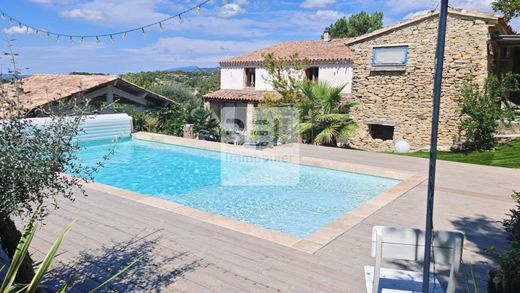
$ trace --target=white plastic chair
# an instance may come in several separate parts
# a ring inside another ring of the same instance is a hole
[[[367,293],[373,293],[382,292],[384,288],[380,288],[381,282],[381,278],[388,279],[389,282],[384,283],[391,286],[384,291],[385,292],[421,292],[422,282],[422,273],[400,270],[381,268],[381,263],[383,259],[387,259],[410,260],[418,262],[423,260],[425,237],[424,231],[419,229],[375,226],[372,232],[372,246],[371,255],[377,259],[374,267],[365,266],[365,273],[367,284]],[[456,231],[434,231],[434,235],[432,243],[432,256],[431,260],[438,264],[450,265],[450,275],[446,292],[451,293],[455,292],[457,284],[456,280],[460,265],[462,256],[463,239],[464,237],[463,233]],[[431,274],[430,283],[430,292],[443,292],[437,279]],[[406,287],[406,290],[400,287]],[[435,287],[435,291],[431,290]]]

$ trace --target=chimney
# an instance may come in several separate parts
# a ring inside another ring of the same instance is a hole
[[[332,40],[330,27],[326,27],[323,34],[323,41],[326,42],[330,42]]]

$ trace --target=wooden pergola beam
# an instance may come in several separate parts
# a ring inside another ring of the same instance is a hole
[[[118,98],[126,99],[128,100],[144,106],[148,105],[150,103],[144,98],[149,94],[146,92],[138,96],[131,93],[125,91],[112,85],[108,85],[104,87],[96,90],[84,95],[85,99],[93,99],[100,96],[106,95],[106,102],[113,105],[116,94]]]
[[[121,97],[122,98],[127,99],[134,102],[145,106],[148,105],[148,101],[143,97],[137,96],[133,94],[127,92],[115,87],[112,88],[113,93]]]

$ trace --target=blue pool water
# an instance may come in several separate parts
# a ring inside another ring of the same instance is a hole
[[[347,212],[399,182],[397,180],[287,163],[241,156],[139,140],[127,140],[115,144],[115,153],[95,177],[97,182],[167,200],[288,234],[298,237],[305,237]],[[110,147],[110,144],[98,143],[89,143],[79,154],[81,160],[88,165],[98,162]]]

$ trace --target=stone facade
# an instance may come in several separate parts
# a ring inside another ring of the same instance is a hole
[[[363,149],[374,150],[393,150],[393,146],[396,141],[403,139],[410,143],[412,149],[420,149],[429,147],[431,129],[433,84],[435,68],[435,56],[438,20],[438,13],[415,22],[411,22],[394,29],[348,44],[353,53],[353,99],[358,103],[352,110],[352,116],[359,125],[359,131],[351,140],[353,145]],[[448,20],[442,90],[439,135],[439,149],[447,149],[460,139],[459,124],[461,119],[457,101],[466,78],[473,74],[476,81],[483,82],[488,73],[488,44],[490,23],[478,18],[450,13]],[[404,70],[394,71],[374,71],[372,65],[372,48],[376,46],[393,45],[409,45],[408,59]],[[393,140],[372,139],[369,128],[370,124],[378,124],[394,126]]]

